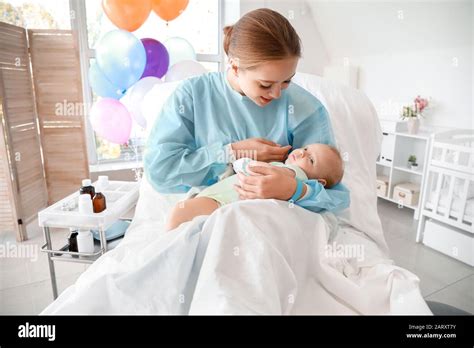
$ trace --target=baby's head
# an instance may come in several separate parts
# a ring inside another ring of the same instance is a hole
[[[339,152],[336,148],[325,144],[311,144],[301,148],[295,149],[289,154],[285,164],[295,165],[302,169],[310,179],[318,180],[323,186],[329,188],[335,185],[341,181],[343,174],[343,162]]]

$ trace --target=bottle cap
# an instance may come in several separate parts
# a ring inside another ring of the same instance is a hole
[[[87,233],[91,231],[88,229],[79,229],[78,232],[81,233]]]
[[[87,186],[91,186],[91,184],[92,184],[90,179],[83,179],[82,181],[82,185],[83,187]]]
[[[102,175],[98,177],[98,183],[99,183],[102,185],[102,189],[105,189],[109,184],[109,180],[108,176],[104,175]]]
[[[97,182],[95,186],[95,192],[96,194],[100,192],[102,192],[103,188],[103,184],[101,182]]]

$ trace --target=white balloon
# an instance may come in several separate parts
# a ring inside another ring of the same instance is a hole
[[[145,95],[155,86],[163,83],[159,78],[151,76],[143,78],[136,83],[128,90],[126,94],[121,100],[121,101],[127,108],[132,115],[133,119],[143,128],[146,128],[147,124],[146,119],[142,111],[142,105]]]
[[[196,54],[194,49],[192,45],[186,40],[182,38],[178,37],[172,37],[167,40],[163,43],[167,50],[169,54],[169,65],[170,67],[175,64],[181,61],[188,60],[196,60]]]
[[[143,100],[141,109],[144,116],[147,122],[148,126],[145,131],[146,138],[148,138],[149,134],[161,111],[166,101],[180,84],[180,81],[175,81],[177,82],[166,83],[155,85],[145,96]]]
[[[169,82],[181,80],[191,77],[200,75],[206,73],[207,71],[201,64],[195,61],[191,60],[187,60],[172,65],[165,76],[165,82]]]

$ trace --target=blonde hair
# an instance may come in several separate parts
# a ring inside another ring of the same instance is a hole
[[[264,62],[275,60],[280,60],[293,57],[301,57],[301,40],[293,27],[287,19],[277,12],[266,8],[262,8],[247,13],[234,24],[224,28],[224,50],[229,58],[237,59],[239,68],[250,69]]]

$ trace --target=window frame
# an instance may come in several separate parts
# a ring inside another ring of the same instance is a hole
[[[85,114],[89,115],[91,105],[93,100],[92,89],[90,88],[88,75],[90,60],[95,58],[95,50],[89,47],[87,25],[87,17],[85,0],[69,0],[71,19],[71,29],[77,32],[78,37],[82,84],[83,99]],[[224,58],[225,54],[221,43],[223,39],[223,35],[222,30],[224,21],[225,7],[225,0],[218,0],[218,52],[215,54],[197,54],[197,61],[204,62],[213,62],[218,64],[218,71],[224,71],[225,67]],[[98,160],[96,139],[89,117],[86,115],[85,126],[85,132],[89,163],[90,168],[96,168],[99,164],[127,163],[131,161],[122,158],[116,159]]]

